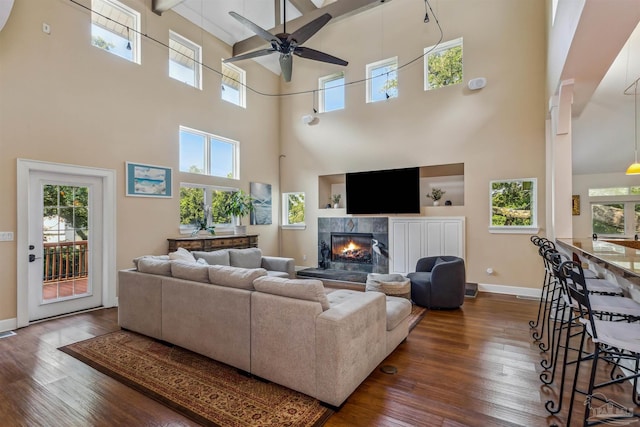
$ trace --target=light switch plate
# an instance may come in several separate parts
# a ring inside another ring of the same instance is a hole
[[[13,241],[14,239],[14,233],[12,232],[0,232],[0,241]]]

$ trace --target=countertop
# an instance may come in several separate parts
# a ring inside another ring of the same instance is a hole
[[[617,275],[623,277],[636,285],[640,286],[640,250],[628,246],[638,246],[640,243],[632,240],[617,240],[612,239],[602,240],[594,240],[591,238],[573,238],[571,239],[556,239],[556,244],[571,252],[575,252]]]

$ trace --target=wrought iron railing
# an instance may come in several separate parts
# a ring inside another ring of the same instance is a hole
[[[44,264],[43,281],[44,283],[74,279],[75,278],[84,278],[88,276],[88,260],[89,256],[88,247],[88,243],[85,239],[84,241],[45,243],[43,245],[44,250],[43,253]]]

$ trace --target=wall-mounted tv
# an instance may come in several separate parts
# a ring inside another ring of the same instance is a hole
[[[395,214],[420,213],[420,175],[418,167],[409,168],[347,173],[346,178],[346,213],[351,214]]]

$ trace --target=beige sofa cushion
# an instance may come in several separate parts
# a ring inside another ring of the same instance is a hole
[[[195,258],[199,260],[203,259],[210,265],[221,265],[230,266],[230,261],[229,254],[228,250],[218,250],[209,252],[201,251],[193,251],[192,253]]]
[[[387,331],[393,330],[411,314],[412,306],[409,300],[405,299],[404,297],[392,296],[386,296],[386,306],[387,322],[386,327]]]
[[[262,264],[262,251],[258,248],[249,248],[245,249],[228,249],[229,253],[230,265],[235,267],[248,268],[261,268]]]
[[[144,273],[168,276],[172,276],[171,269],[171,261],[163,259],[159,259],[152,257],[144,257],[138,260],[137,265],[138,271]]]
[[[176,278],[200,282],[205,283],[209,283],[209,277],[208,270],[209,266],[193,262],[187,262],[180,260],[171,261],[171,270],[172,276]]]
[[[282,296],[318,302],[321,304],[323,312],[327,310],[331,307],[325,293],[322,281],[313,279],[289,279],[268,276],[262,277],[254,281],[254,286],[257,291]]]
[[[145,255],[143,256],[137,257],[133,259],[133,263],[136,269],[138,269],[138,264],[140,259],[147,258],[161,260],[169,261],[170,259],[168,255]]]
[[[249,290],[254,290],[254,280],[267,275],[267,270],[260,268],[250,269],[228,266],[215,265],[207,266],[208,272],[208,277],[210,282],[217,285]]]
[[[181,261],[194,263],[196,262],[196,258],[187,250],[183,248],[178,248],[177,251],[169,253],[169,258],[172,260],[179,260]]]

